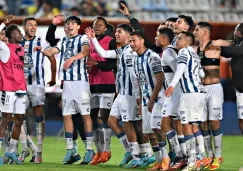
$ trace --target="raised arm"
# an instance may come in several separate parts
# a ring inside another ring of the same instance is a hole
[[[97,52],[101,57],[106,58],[112,58],[116,59],[117,58],[117,54],[115,50],[104,50],[100,45],[97,39],[96,39],[94,31],[89,27],[85,29],[85,33],[91,40],[94,45],[95,48]]]
[[[60,39],[55,38],[55,32],[58,24],[60,24],[63,20],[63,15],[61,14],[57,14],[59,15],[55,15],[52,20],[52,24],[48,27],[48,30],[46,36],[46,41],[48,41],[52,47],[56,45],[57,45],[57,44]]]
[[[51,67],[51,80],[46,84],[50,84],[48,85],[52,86],[56,84],[56,60],[54,56],[50,56],[50,57],[47,56],[50,61]]]
[[[0,41],[0,59],[3,63],[7,63],[8,59],[9,61],[10,55],[10,51],[7,45],[2,41]]]
[[[228,58],[233,57],[243,57],[243,42],[239,45],[241,46],[231,46],[227,47],[223,46],[221,48],[221,56]]]

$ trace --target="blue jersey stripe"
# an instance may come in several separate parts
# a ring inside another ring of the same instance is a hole
[[[63,69],[64,79],[65,80],[67,80],[67,75],[66,70]],[[68,41],[65,46],[66,46],[65,52],[67,50],[70,43],[70,41]],[[64,51],[64,57],[66,55]],[[64,59],[64,64],[65,62],[65,57]]]
[[[73,67],[74,65],[73,63],[69,69],[70,71],[70,80],[73,81],[74,80],[73,77]],[[72,52],[74,49],[75,41],[77,37],[75,37],[72,42],[72,47],[71,45]],[[72,58],[72,57],[73,56],[69,57]],[[76,61],[72,62],[74,63]]]
[[[190,82],[192,83],[194,90],[194,92],[198,92],[198,90],[194,83],[193,79],[192,76],[193,78],[192,73],[192,54],[191,56],[189,49],[188,51],[190,55],[189,66],[188,64],[189,76]]]
[[[83,63],[84,67],[83,66],[84,69],[84,73],[85,79],[88,83],[88,80],[87,69],[86,62],[87,58],[85,58]]]
[[[33,39],[31,40],[30,41],[29,46],[28,53],[32,55],[30,56],[33,62],[32,54],[33,48],[33,43],[34,39]],[[32,83],[32,77],[31,72],[31,68],[28,68],[29,72],[28,73],[28,84],[31,85]]]
[[[80,68],[81,60],[79,60],[81,59],[77,60],[78,68],[77,72],[78,76],[78,80],[81,80],[81,73]],[[78,53],[82,52],[81,51],[81,37],[83,36],[80,36],[78,43]]]
[[[43,65],[44,63],[44,55],[42,58],[41,65],[42,73],[43,85],[45,85],[45,78],[44,80],[45,76],[44,78],[45,74]]]
[[[121,62],[122,66],[123,78],[122,77],[123,83],[123,89],[124,87],[123,93],[125,94],[126,80],[126,76],[125,67],[125,63],[124,59],[125,61],[124,57],[124,53],[122,56]]]
[[[37,51],[36,62],[36,67],[35,65],[36,69],[35,67],[36,73],[36,80],[38,86],[40,83],[39,68],[39,66],[40,54],[41,56],[40,51]],[[41,46],[40,39],[41,38],[38,38],[37,45],[37,46]]]
[[[59,68],[59,74],[61,70],[61,67],[63,59],[64,53],[64,49],[63,45],[65,40],[67,39],[65,38],[63,38],[62,45],[60,51],[61,51],[60,55]]]
[[[129,89],[128,89],[129,91],[129,95],[133,96],[132,95],[132,84],[131,79],[129,74]]]
[[[185,77],[184,73],[183,76],[183,80],[186,91],[186,92],[190,92],[190,91],[187,80]]]

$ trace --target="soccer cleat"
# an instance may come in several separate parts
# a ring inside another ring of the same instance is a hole
[[[154,156],[153,154],[151,157],[146,156],[142,157],[142,166],[144,167],[148,166],[156,161],[155,157]]]
[[[131,152],[126,152],[123,159],[119,165],[119,166],[123,166],[130,162],[132,159],[132,157]]]
[[[78,154],[76,155],[71,157],[70,161],[69,161],[66,163],[63,164],[72,164],[80,160],[81,160],[81,156]]]
[[[157,162],[155,163],[154,164],[151,168],[146,169],[149,170],[160,170],[161,168],[161,164]]]
[[[63,160],[63,163],[68,163],[66,162],[70,161],[71,157],[78,152],[75,151],[77,150],[73,148],[71,149],[67,149],[67,150],[66,154]],[[37,156],[36,155],[36,157],[37,157]]]
[[[91,162],[90,161],[90,165],[95,165],[99,164],[99,160],[101,156],[101,153],[96,153],[93,158]]]
[[[222,157],[220,158],[214,158],[214,160],[212,164],[209,168],[209,170],[216,170],[220,167],[220,163],[221,164],[223,160]]]
[[[170,165],[169,170],[179,170],[185,166],[186,164],[186,162],[184,158],[182,157],[176,157],[173,163],[171,163],[171,167]]]
[[[5,153],[5,155],[6,157],[11,159],[13,163],[14,162],[17,164],[21,165],[22,163],[23,162],[19,161],[17,155],[14,153],[10,153],[9,152]],[[9,164],[10,164],[10,163],[9,162]]]
[[[135,168],[140,167],[142,163],[141,160],[133,160],[129,163],[130,164],[125,167],[126,168]]]
[[[35,162],[35,156],[32,156],[31,160],[28,162]]]
[[[168,154],[170,159],[171,159],[171,162],[174,162],[176,158],[176,153],[172,151],[171,150]]]
[[[105,151],[101,153],[101,157],[100,157],[98,162],[100,163],[104,163],[108,162],[111,157],[111,152],[107,152]]]
[[[84,160],[79,164],[85,165],[89,164],[91,162],[94,155],[94,151],[92,150],[87,150],[85,154]]]
[[[197,162],[193,163],[189,163],[182,171],[192,171],[197,170]]]
[[[37,152],[37,154],[35,158],[35,163],[38,164],[42,163],[42,152]]]
[[[161,166],[161,170],[165,171],[169,169],[170,165],[170,158],[163,158],[162,161]]]
[[[3,165],[4,162],[3,161],[2,157],[0,157],[0,166]]]
[[[27,151],[22,151],[20,156],[19,159],[18,157],[19,161],[24,162],[26,158],[30,155],[30,151],[29,150]]]
[[[199,159],[200,167],[199,169],[202,170],[209,167],[210,163],[209,159],[205,157],[204,159],[200,160]],[[198,168],[198,167],[197,166],[197,168]]]

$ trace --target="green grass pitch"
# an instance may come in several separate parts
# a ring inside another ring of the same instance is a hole
[[[0,166],[0,171],[59,171],[95,171],[93,170],[102,171],[123,171],[128,169],[118,167],[119,162],[123,159],[124,151],[119,141],[116,137],[112,137],[111,147],[112,153],[112,158],[108,163],[95,166],[85,166],[78,163],[71,165],[63,165],[62,160],[65,154],[65,139],[58,139],[54,137],[45,137],[43,148],[44,148],[43,157],[43,163],[38,165],[34,163],[29,163],[30,157],[28,157],[23,165],[6,165]],[[243,167],[243,138],[239,136],[224,136],[223,139],[223,145],[222,143],[223,149],[222,153],[223,155],[223,163],[218,171],[238,171],[240,167]],[[79,152],[82,157],[84,154],[84,145],[79,140]],[[142,170],[146,170],[146,168],[141,168],[137,169],[131,169],[134,171]]]

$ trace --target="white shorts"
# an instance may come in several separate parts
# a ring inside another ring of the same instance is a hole
[[[170,116],[176,119],[179,119],[180,118],[179,111],[180,99],[182,94],[182,90],[181,90],[180,86],[176,86],[173,93],[171,97],[165,97],[165,98],[162,111],[162,117],[166,117]],[[179,85],[178,83],[177,85]]]
[[[5,113],[18,114],[25,114],[26,99],[26,95],[17,96],[15,92],[1,91],[3,92],[0,92],[1,101],[0,106],[1,112]]]
[[[198,122],[202,120],[202,117],[203,111],[205,107],[205,93],[183,93],[180,100],[180,108],[179,106],[181,122],[182,124],[186,124],[196,122]]]
[[[202,119],[202,121],[213,120],[222,120],[223,118],[223,107],[224,97],[222,85],[219,83],[220,84],[216,84],[208,85],[204,86],[206,93],[206,103],[203,114]]]
[[[31,102],[32,107],[42,105],[42,106],[44,105],[45,97],[45,86],[43,85],[27,85],[27,95],[26,108],[27,110]]]
[[[149,111],[147,106],[142,106],[142,129],[144,134],[154,133],[152,129],[161,129],[162,114],[162,110],[163,102],[164,101],[160,100],[154,104],[153,109],[151,114]]]
[[[137,104],[135,96],[126,95],[118,94],[118,95],[115,100],[112,106],[110,113],[111,116],[114,116],[119,119],[121,118],[122,120],[122,122],[134,121],[138,112],[137,111]]]
[[[236,90],[236,97],[237,105],[238,119],[243,119],[243,93],[241,93]]]
[[[64,81],[63,88],[62,98],[63,112],[63,116],[67,115],[71,115],[79,113],[82,115],[89,115],[90,113],[90,87],[89,82],[83,81]]]
[[[111,109],[114,99],[115,93],[95,93],[91,94],[91,99],[90,101],[91,109],[98,108],[107,109]]]

